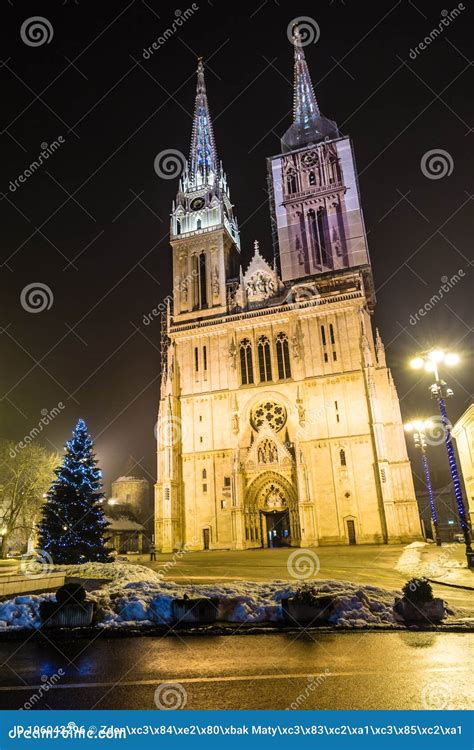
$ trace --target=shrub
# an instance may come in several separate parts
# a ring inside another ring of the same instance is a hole
[[[402,590],[404,595],[404,598],[411,603],[417,605],[422,605],[433,600],[433,592],[430,584],[425,578],[412,578],[404,585]]]
[[[70,583],[64,585],[57,590],[56,595],[56,601],[60,604],[83,604],[86,599],[86,591],[84,587],[81,583]]]
[[[329,606],[332,602],[332,597],[327,594],[321,594],[313,584],[301,584],[295,591],[292,597],[295,602],[308,606],[319,607],[324,607]]]

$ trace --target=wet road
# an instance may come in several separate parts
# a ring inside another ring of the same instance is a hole
[[[0,643],[0,708],[118,709],[156,709],[155,700],[192,709],[363,709],[474,709],[473,681],[469,666],[473,664],[474,636],[468,633],[398,633],[318,633],[312,636],[288,634],[233,636],[190,636],[99,639],[91,643],[81,640],[53,644],[37,641]],[[168,690],[162,683],[174,683]]]

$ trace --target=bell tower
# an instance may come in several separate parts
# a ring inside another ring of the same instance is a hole
[[[174,319],[182,321],[221,314],[226,311],[228,294],[238,281],[240,269],[240,243],[238,226],[231,201],[227,179],[217,155],[206,91],[203,62],[199,57],[197,73],[197,85],[189,161],[181,177],[177,197],[172,206],[170,239],[173,250],[173,271]]]
[[[321,114],[308,69],[298,27],[294,31],[294,85],[293,122],[281,140],[282,153],[269,160],[270,178],[273,185],[272,214],[274,229],[275,255],[279,260],[282,282],[318,275],[339,272],[354,267],[366,267],[366,277],[370,282],[370,269],[351,141],[339,133],[336,123]]]

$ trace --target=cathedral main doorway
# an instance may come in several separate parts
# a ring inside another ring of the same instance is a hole
[[[262,530],[264,534],[266,530],[266,546],[273,548],[280,547],[290,546],[291,541],[289,511],[282,511],[262,512]]]

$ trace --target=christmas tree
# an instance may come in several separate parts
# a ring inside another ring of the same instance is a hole
[[[47,494],[47,499],[42,510],[42,519],[39,525],[39,548],[52,556],[54,563],[65,564],[85,563],[90,561],[107,562],[109,557],[105,547],[105,533],[108,523],[104,515],[102,504],[104,496],[102,492],[101,472],[97,467],[92,441],[84,421],[79,419],[71,438],[66,444],[63,464],[55,470],[56,478]]]

